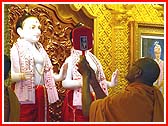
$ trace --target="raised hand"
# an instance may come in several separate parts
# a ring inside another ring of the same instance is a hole
[[[111,85],[114,86],[118,84],[118,78],[119,70],[117,68],[114,73],[113,71],[113,73],[111,79]]]
[[[67,72],[68,67],[68,63],[64,63],[63,65],[63,69],[62,74],[63,79],[65,79]]]
[[[87,60],[86,61],[86,57],[81,55],[80,58],[80,60],[77,65],[78,67],[78,71],[79,71],[81,75],[87,75],[88,77],[89,73],[89,64]]]
[[[89,72],[90,73],[88,68],[89,64],[87,61],[85,56],[80,56],[80,60],[78,64],[77,63],[78,69],[78,70],[81,74],[83,79],[82,94],[82,111],[85,116],[88,116],[89,114],[89,110],[90,106],[92,99],[91,101],[90,88],[89,79],[90,81],[89,74],[90,76]]]

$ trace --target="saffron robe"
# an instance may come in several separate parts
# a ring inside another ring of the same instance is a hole
[[[127,86],[124,92],[121,93],[114,96],[109,96],[103,99],[102,99],[92,102],[91,107],[90,105],[89,121],[94,122],[92,121],[99,122],[160,122],[164,121],[164,101],[163,96],[159,90],[155,87],[151,87],[147,85],[140,83],[132,83]]]

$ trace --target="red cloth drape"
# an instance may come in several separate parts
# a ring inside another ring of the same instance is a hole
[[[64,99],[63,105],[62,108],[62,117],[61,121],[66,122],[87,122],[89,121],[89,117],[88,116],[84,116],[82,112],[82,109],[77,109],[77,107],[75,106],[73,106],[73,90],[68,90]],[[92,98],[93,99],[94,99],[93,95]]]
[[[21,104],[20,109],[20,122],[44,122],[49,120],[48,102],[46,93],[47,93],[45,87],[43,85],[39,85],[35,87],[35,93],[36,97],[35,95],[36,100],[35,104]],[[47,106],[46,105],[47,109],[45,112],[45,103]],[[45,116],[46,114],[46,118],[45,120]]]

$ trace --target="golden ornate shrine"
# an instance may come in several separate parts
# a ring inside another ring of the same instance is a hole
[[[106,77],[110,81],[112,72],[117,68],[120,72],[117,86],[109,89],[109,94],[111,95],[115,94],[124,89],[127,83],[124,77],[133,61],[139,58],[140,49],[139,38],[141,33],[143,33],[143,27],[145,31],[153,31],[154,28],[155,33],[164,35],[164,5],[158,4],[12,4],[14,5],[5,4],[4,9],[4,13],[5,17],[4,22],[4,48],[5,54],[9,54],[10,47],[15,41],[18,37],[15,31],[15,24],[18,17],[22,15],[24,10],[28,11],[32,14],[40,18],[42,26],[42,36],[40,40],[49,55],[54,67],[54,71],[58,72],[63,62],[70,52],[71,44],[69,40],[69,34],[72,28],[79,22],[81,22],[90,27],[94,29],[94,47],[93,52],[97,57],[100,61],[103,67]],[[51,106],[50,110],[51,114],[51,121],[60,121],[60,114],[61,100],[55,106]],[[57,83],[57,87],[59,94],[62,100],[64,98],[64,94],[66,90],[61,86],[61,83]],[[148,28],[145,26],[150,26]],[[52,109],[55,107],[57,109]]]

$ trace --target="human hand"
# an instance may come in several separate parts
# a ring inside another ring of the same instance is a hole
[[[89,64],[87,60],[86,61],[86,57],[81,55],[80,58],[80,59],[77,65],[78,69],[78,71],[79,71],[81,75],[89,75]]]
[[[21,74],[21,80],[30,80],[33,76],[32,72],[29,70],[27,70],[27,71]]]
[[[118,78],[119,70],[117,68],[114,73],[113,71],[113,73],[111,79],[111,85],[114,86],[118,84]]]
[[[68,67],[68,63],[64,63],[63,66],[62,77],[65,79],[67,72]]]

